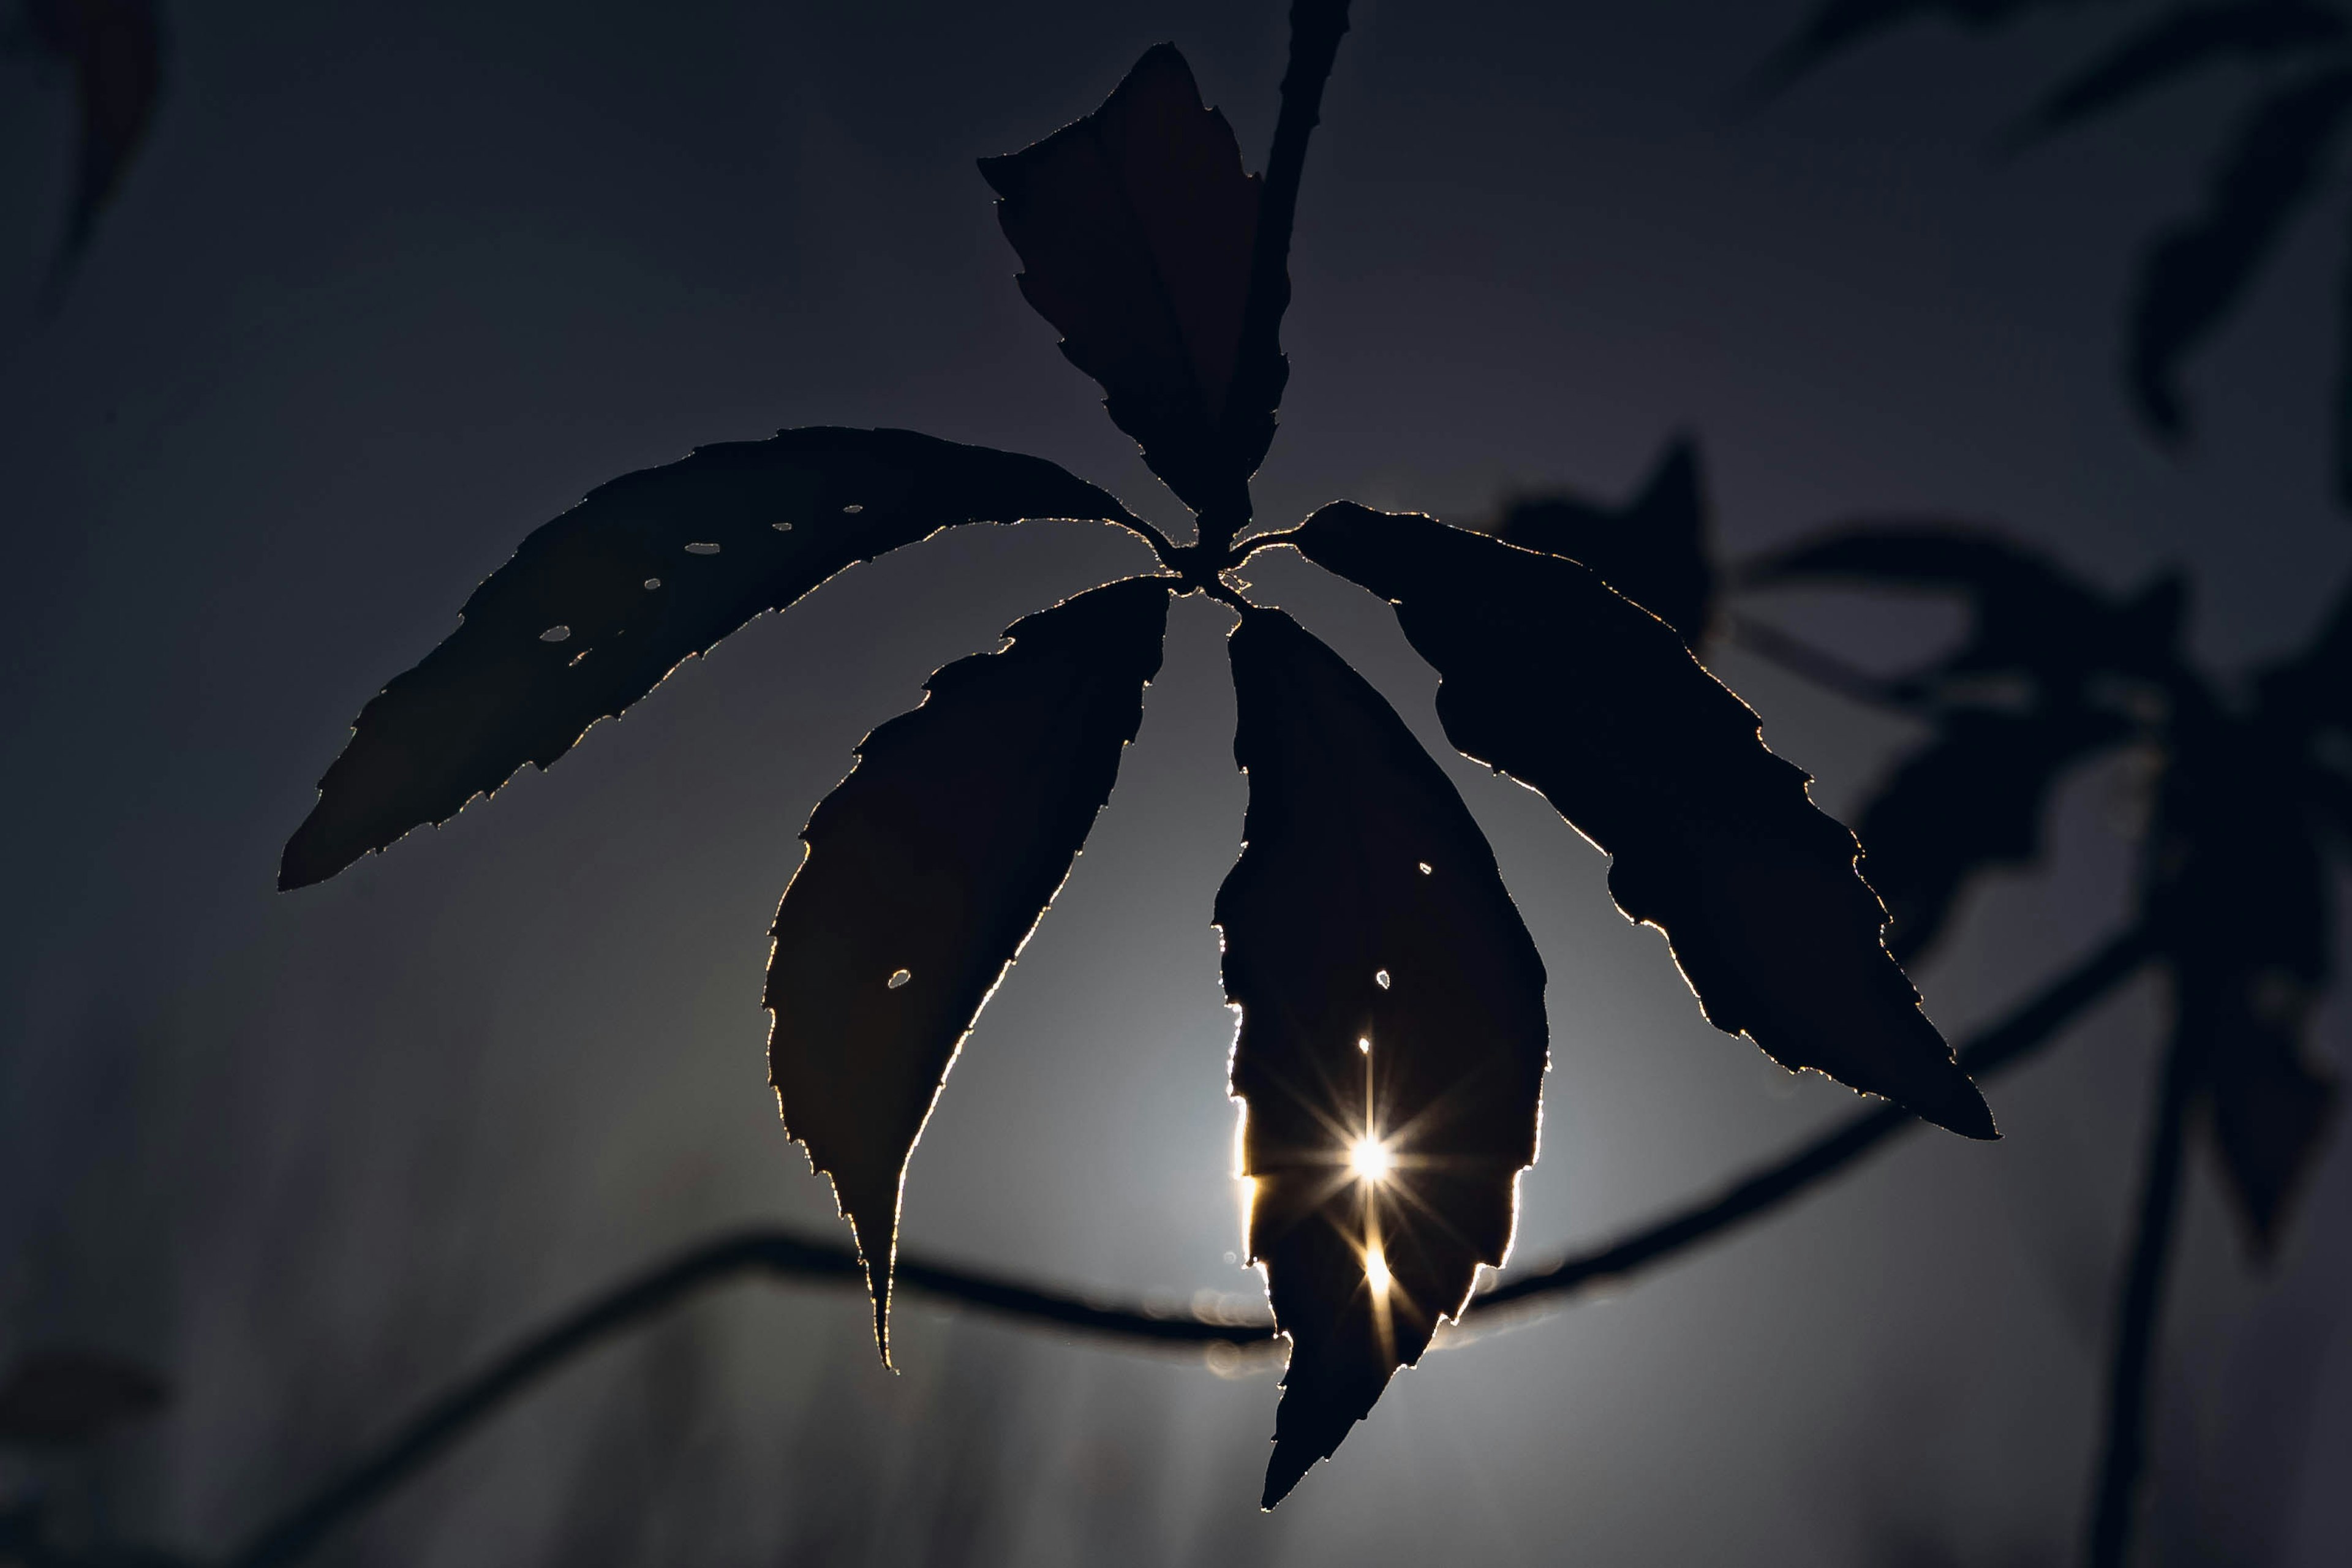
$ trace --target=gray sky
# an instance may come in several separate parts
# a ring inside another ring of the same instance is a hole
[[[153,141],[57,321],[32,309],[68,175],[69,109],[26,71],[1,102],[0,406],[16,610],[0,629],[9,788],[0,1023],[0,1352],[69,1333],[152,1359],[183,1384],[176,1413],[116,1457],[110,1495],[139,1528],[193,1547],[224,1544],[449,1374],[613,1272],[730,1221],[832,1222],[764,1088],[763,934],[806,819],[862,734],[1019,614],[1144,562],[1098,527],[965,531],[860,569],[740,636],[554,768],[304,895],[270,892],[275,857],[363,699],[446,633],[465,594],[534,526],[614,475],[798,423],[890,424],[1054,458],[1166,521],[1181,519],[1020,298],[973,158],[1021,146],[1094,107],[1148,44],[1172,37],[1259,158],[1283,51],[1277,5],[507,4],[178,6],[171,92]],[[1867,509],[1994,518],[2118,586],[2178,563],[2194,574],[2197,647],[2226,668],[2300,640],[2352,558],[2322,483],[2337,232],[2314,222],[2190,375],[2203,431],[2183,463],[2133,431],[2113,379],[2118,304],[2141,234],[2188,207],[2243,82],[2223,78],[2006,168],[1984,153],[1992,132],[2098,29],[2046,27],[1990,47],[1921,27],[1753,113],[1732,92],[1803,8],[1700,0],[1603,6],[1360,2],[1307,175],[1285,340],[1295,369],[1258,510],[1277,523],[1334,496],[1469,517],[1516,486],[1623,490],[1677,427],[1703,438],[1729,554]],[[873,1367],[855,1301],[743,1289],[575,1372],[341,1542],[341,1562],[2033,1563],[2068,1555],[2091,1452],[2105,1318],[2159,1016],[2143,988],[1990,1096],[2010,1137],[1990,1148],[1923,1133],[1810,1204],[1619,1296],[1426,1360],[1271,1521],[1254,1512],[1275,1387],[908,1310],[898,1379]],[[1073,879],[964,1052],[908,1183],[908,1247],[1125,1294],[1251,1289],[1241,1270],[1211,901],[1240,830],[1219,611],[1185,602],[1118,792]],[[1355,658],[1452,765],[1545,954],[1555,1036],[1541,1163],[1524,1183],[1521,1260],[1635,1223],[1844,1111],[1852,1099],[1706,1027],[1657,941],[1613,911],[1599,858],[1542,805],[1443,750],[1422,668],[1379,605],[1272,559],[1257,584]],[[2274,1278],[2251,1283],[2200,1163],[2161,1370],[2159,1562],[2340,1562],[2352,1504],[2319,1479],[2352,1462],[2352,1161],[2337,1144]],[[2051,872],[1991,887],[1920,982],[1937,1019],[1958,1034],[2096,942],[2124,896],[2119,774],[2068,788]],[[1734,654],[1717,668],[1843,811],[1909,737]],[[1788,598],[1769,611],[1859,657],[1891,658],[1951,633],[1939,607]]]

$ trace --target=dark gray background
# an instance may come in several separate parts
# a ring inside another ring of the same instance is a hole
[[[416,4],[176,6],[172,89],[152,144],[58,320],[33,309],[70,170],[68,100],[19,67],[0,103],[0,500],[12,568],[0,651],[8,807],[0,834],[0,1355],[65,1336],[152,1359],[182,1384],[175,1413],[109,1460],[105,1499],[121,1523],[194,1548],[224,1545],[505,1336],[633,1263],[730,1221],[831,1219],[764,1087],[763,935],[806,817],[862,734],[1022,612],[1140,563],[1118,535],[1075,524],[963,531],[860,569],[733,640],[557,767],[305,895],[272,893],[274,858],[362,700],[444,635],[464,594],[530,529],[614,474],[794,423],[889,424],[1051,456],[1170,522],[1181,518],[1021,300],[973,157],[1015,148],[1093,107],[1147,44],[1173,37],[1259,158],[1284,43],[1277,5]],[[1337,496],[1467,517],[1527,484],[1622,490],[1677,426],[1701,433],[1734,554],[1865,508],[1997,518],[2118,586],[2175,563],[2195,574],[2198,647],[2230,669],[2301,639],[2345,572],[2352,534],[2325,504],[2322,422],[2340,233],[2314,222],[2193,374],[2204,434],[2185,463],[2161,458],[2131,428],[2112,380],[2118,300],[2142,230],[2186,208],[2244,81],[2221,78],[2007,169],[1984,153],[2001,120],[2099,30],[2095,18],[1984,47],[1923,27],[1750,114],[1733,89],[1804,9],[1789,0],[1549,5],[1367,0],[1339,59],[1301,206],[1285,426],[1257,492],[1271,522]],[[2095,1427],[2102,1344],[2160,1012],[2145,985],[1990,1097],[2010,1137],[1990,1148],[1924,1132],[1803,1207],[1605,1300],[1428,1358],[1276,1517],[1254,1512],[1275,1385],[908,1308],[897,1379],[873,1366],[852,1299],[740,1289],[566,1376],[337,1545],[343,1563],[2032,1563],[2071,1553]],[[1215,607],[1180,605],[1141,737],[1083,862],[957,1066],[907,1188],[909,1248],[1123,1293],[1243,1292],[1211,899],[1234,852],[1242,806]],[[1844,1112],[1853,1100],[1706,1027],[1655,938],[1614,913],[1599,858],[1539,802],[1454,758],[1550,967],[1555,1042],[1541,1163],[1524,1183],[1521,1261],[1632,1224]],[[2352,1523],[2352,1339],[2345,1331],[2352,1163],[2337,1142],[2274,1275],[2252,1279],[2200,1161],[2160,1368],[2155,1562],[2341,1563]],[[2112,767],[2069,785],[2051,874],[1998,882],[1920,984],[1956,1035],[2097,942],[2125,893],[2131,778]],[[1717,667],[1843,811],[1909,735],[1730,654]],[[1273,558],[1252,574],[1371,673],[1433,742],[1432,678],[1367,597]],[[1952,633],[1948,609],[1820,598],[1757,607],[1862,658],[1890,658]]]

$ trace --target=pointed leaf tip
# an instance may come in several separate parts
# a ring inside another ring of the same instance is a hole
[[[1307,557],[1392,602],[1409,641],[1439,671],[1438,717],[1463,752],[1532,785],[1612,860],[1610,889],[1628,917],[1660,928],[1707,1018],[1725,1032],[1744,1033],[1787,1068],[1817,1069],[1971,1138],[1997,1136],[1989,1109],[1919,1006],[1916,994],[1881,942],[1885,910],[1858,872],[1853,836],[1811,804],[1806,775],[1763,746],[1758,717],[1697,664],[1668,626],[1612,592],[1582,565],[1414,517],[1339,503],[1318,510],[1292,539]]]
[[[1500,878],[1491,850],[1449,779],[1377,692],[1333,652],[1278,610],[1249,610],[1229,644],[1239,710],[1234,752],[1249,781],[1244,850],[1217,896],[1227,997],[1240,1011],[1231,1090],[1245,1106],[1240,1163],[1254,1190],[1246,1247],[1265,1268],[1276,1320],[1292,1342],[1264,1500],[1271,1508],[1368,1413],[1397,1368],[1417,1362],[1440,1320],[1461,1312],[1481,1263],[1500,1267],[1511,1244],[1518,1173],[1534,1160],[1548,1037],[1542,963]]]
[[[1059,888],[1115,782],[1124,746],[1138,732],[1143,688],[1158,669],[1171,579],[1144,577],[1094,589],[1008,627],[1009,647],[954,662],[930,678],[927,700],[866,736],[856,768],[816,809],[803,834],[808,853],[783,896],[774,924],[765,1003],[773,1014],[770,1066],[786,1130],[828,1178],[861,1249],[874,1304],[878,1347],[888,1361],[888,1309],[903,1180],[909,1157],[964,1037]]]
[[[282,858],[278,885],[285,890],[321,881],[419,826],[446,820],[475,798],[494,793],[527,763],[547,769],[600,720],[617,716],[677,668],[764,612],[785,608],[842,570],[954,525],[1049,517],[1129,520],[1117,500],[1044,459],[937,440],[910,431],[814,427],[785,431],[767,440],[705,447],[682,461],[614,479],[534,533],[467,599],[457,630],[367,703]]]
[[[1244,332],[1262,195],[1261,180],[1245,173],[1237,142],[1223,113],[1203,105],[1191,69],[1172,44],[1150,49],[1097,110],[1024,151],[981,161],[981,173],[1000,196],[999,223],[1024,265],[1018,282],[1026,300],[1061,332],[1064,355],[1103,387],[1109,416],[1141,446],[1146,462],[1194,511],[1248,517],[1247,481],[1270,446],[1282,377],[1257,360],[1280,357],[1274,342],[1245,342]]]

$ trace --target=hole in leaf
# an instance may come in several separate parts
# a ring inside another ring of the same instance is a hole
[[[793,525],[788,521],[780,521],[771,525],[774,530],[780,531],[792,531]]]
[[[551,644],[563,642],[571,637],[571,629],[566,625],[557,625],[549,627],[539,635],[539,640]]]
[[[1424,876],[1432,874],[1432,868],[1429,862],[1418,862],[1418,870]]]
[[[588,655],[589,650],[583,648],[581,652],[574,655],[567,663],[567,668],[575,667],[584,659]]]
[[[895,990],[902,987],[911,980],[910,970],[902,967],[892,973],[887,983],[888,988]]]
[[[1376,984],[1383,990],[1390,989],[1391,983],[1391,978],[1390,973],[1384,968],[1376,972],[1374,978]]]
[[[644,581],[644,589],[650,591],[657,589],[661,586],[661,579],[657,577],[649,577]]]
[[[1371,1047],[1371,1043],[1369,1037],[1360,1037],[1357,1043],[1360,1053],[1369,1056]]]
[[[715,542],[689,542],[684,547],[688,552],[698,555],[714,555],[719,552],[721,546]]]
[[[845,506],[842,510],[846,514],[859,514],[865,510],[862,504],[853,503]]]

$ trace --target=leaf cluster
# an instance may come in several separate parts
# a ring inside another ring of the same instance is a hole
[[[1519,1173],[1534,1160],[1549,1034],[1544,967],[1468,805],[1384,698],[1306,626],[1247,597],[1235,573],[1258,551],[1286,547],[1392,605],[1406,637],[1442,677],[1437,717],[1459,751],[1536,789],[1612,860],[1610,889],[1627,916],[1660,929],[1707,1018],[1794,1068],[1813,1068],[1970,1137],[1993,1137],[1993,1120],[1880,940],[1885,910],[1857,871],[1853,836],[1811,804],[1805,774],[1765,748],[1756,716],[1692,658],[1709,592],[1671,599],[1629,569],[1623,581],[1680,618],[1669,626],[1573,556],[1602,553],[1566,512],[1515,519],[1500,538],[1339,501],[1288,530],[1251,533],[1250,479],[1272,441],[1287,367],[1278,342],[1298,177],[1347,10],[1338,0],[1299,0],[1273,150],[1258,176],[1171,45],[1150,49],[1098,110],[1023,152],[982,163],[1030,300],[1199,528],[1179,545],[1103,490],[1043,460],[892,430],[793,429],[614,480],[536,532],[468,598],[457,630],[367,704],[282,860],[281,886],[310,885],[495,791],[526,763],[544,768],[716,641],[859,562],[961,524],[1075,517],[1126,529],[1151,549],[1151,568],[1016,621],[1003,646],[938,670],[920,706],[877,728],[802,832],[808,853],[781,899],[767,979],[772,1076],[787,1131],[830,1182],[860,1249],[885,1359],[903,1174],[952,1061],[1078,855],[1139,726],[1172,596],[1213,598],[1233,613],[1237,761],[1250,779],[1244,850],[1216,899],[1225,991],[1240,1019],[1230,1071],[1252,1204],[1247,1244],[1291,1352],[1264,1499],[1271,1507],[1338,1444],[1511,1246]],[[1661,509],[1697,482],[1688,452],[1660,475]]]
[[[2153,235],[2141,256],[2129,303],[2124,375],[2132,402],[2148,431],[2169,447],[2186,442],[2193,421],[2179,383],[2182,364],[2243,299],[2298,216],[2340,185],[2341,158],[2352,124],[2352,12],[2337,0],[2189,0],[2157,10],[2110,2],[2133,16],[2108,47],[2055,85],[2019,120],[2004,140],[2011,150],[2032,145],[2130,106],[2150,94],[2231,65],[2258,68],[2251,100],[2222,138],[2197,211]],[[2090,0],[1827,0],[1767,68],[1767,82],[1782,84],[1900,23],[1934,16],[1988,30],[2041,13],[2084,8]],[[2334,416],[2336,489],[2344,505],[2352,506],[2352,306],[2347,306],[2339,333],[2341,366]]]

